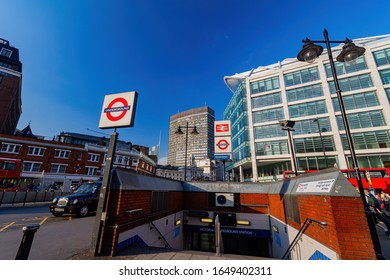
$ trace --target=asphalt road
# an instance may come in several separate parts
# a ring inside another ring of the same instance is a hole
[[[55,217],[51,215],[47,206],[41,207],[13,208],[0,208],[0,260],[14,260],[23,236],[22,227],[29,224],[40,224],[40,228],[35,234],[28,260],[62,260],[67,259],[78,252],[89,248],[91,244],[92,233],[96,216],[90,216],[83,218],[78,218],[71,216]]]

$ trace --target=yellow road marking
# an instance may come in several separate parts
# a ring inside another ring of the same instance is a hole
[[[0,232],[4,231],[6,229],[14,224],[15,224],[15,222],[11,222],[11,223],[0,229]]]
[[[41,225],[50,217],[45,217],[39,224]]]

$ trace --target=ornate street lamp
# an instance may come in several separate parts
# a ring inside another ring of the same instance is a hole
[[[186,122],[185,131],[186,136],[185,143],[185,155],[184,172],[184,181],[186,181],[187,173],[186,175],[187,169],[187,160],[188,142],[188,129],[190,128],[194,129],[191,131],[191,135],[196,135],[200,133],[197,130],[196,126],[189,126],[188,122]],[[181,135],[185,133],[182,130],[180,124],[178,128],[175,133],[175,134],[179,134]]]
[[[298,61],[314,62],[316,58],[322,54],[323,47],[313,43],[325,43],[326,45],[328,57],[335,86],[337,96],[340,106],[340,110],[350,151],[353,167],[355,171],[358,185],[358,189],[365,209],[368,224],[375,252],[378,259],[383,259],[383,256],[373,217],[373,213],[370,212],[365,196],[357,158],[355,151],[351,133],[341,92],[331,49],[330,43],[344,43],[343,49],[336,59],[340,62],[353,63],[360,56],[364,54],[365,48],[356,46],[351,40],[347,38],[343,41],[329,41],[328,32],[324,28],[324,37],[325,41],[321,40],[312,41],[307,38],[303,40],[304,46],[297,56]]]

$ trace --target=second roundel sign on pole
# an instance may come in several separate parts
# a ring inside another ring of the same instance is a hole
[[[229,136],[226,136],[222,137],[216,137],[214,138],[215,146],[215,153],[217,154],[224,153],[231,153],[232,150],[231,145],[231,137]]]

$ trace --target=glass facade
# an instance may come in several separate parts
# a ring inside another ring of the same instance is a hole
[[[258,170],[252,174],[252,179],[257,181],[278,179],[283,172],[292,168],[290,145],[286,131],[282,130],[279,121],[284,120],[293,120],[295,124],[291,132],[298,170],[315,170],[330,167],[336,164],[341,168],[348,168],[352,166],[349,153],[344,153],[349,149],[332,74],[328,56],[324,53],[312,64],[297,61],[287,60],[265,67],[259,67],[251,71],[236,75],[241,81],[241,85],[236,91],[225,112],[226,116],[238,125],[232,131],[234,147],[245,147],[247,156],[253,155],[251,165]],[[365,54],[357,59],[355,63],[349,64],[335,61],[336,71],[355,149],[360,151],[357,156],[360,167],[390,167],[390,132],[389,127],[390,115],[385,113],[390,110],[390,35],[384,39],[368,38],[366,42],[361,38],[357,44],[366,47]],[[253,139],[248,137],[252,134],[239,135],[243,126],[253,132]],[[232,167],[249,166],[248,162],[240,162],[240,156]],[[246,120],[242,123],[235,121],[239,116]],[[250,91],[247,95],[245,91],[246,84]],[[247,96],[251,99],[247,105]],[[248,127],[249,122],[252,126]]]
[[[251,160],[249,131],[248,120],[248,107],[246,95],[247,95],[245,84],[245,81],[241,81],[239,85],[236,89],[229,103],[224,112],[223,116],[224,120],[231,120],[232,138],[232,152],[233,162],[227,162],[226,171],[232,170],[238,166],[242,163],[249,162]],[[252,174],[252,171],[249,169],[244,171],[248,176]]]

